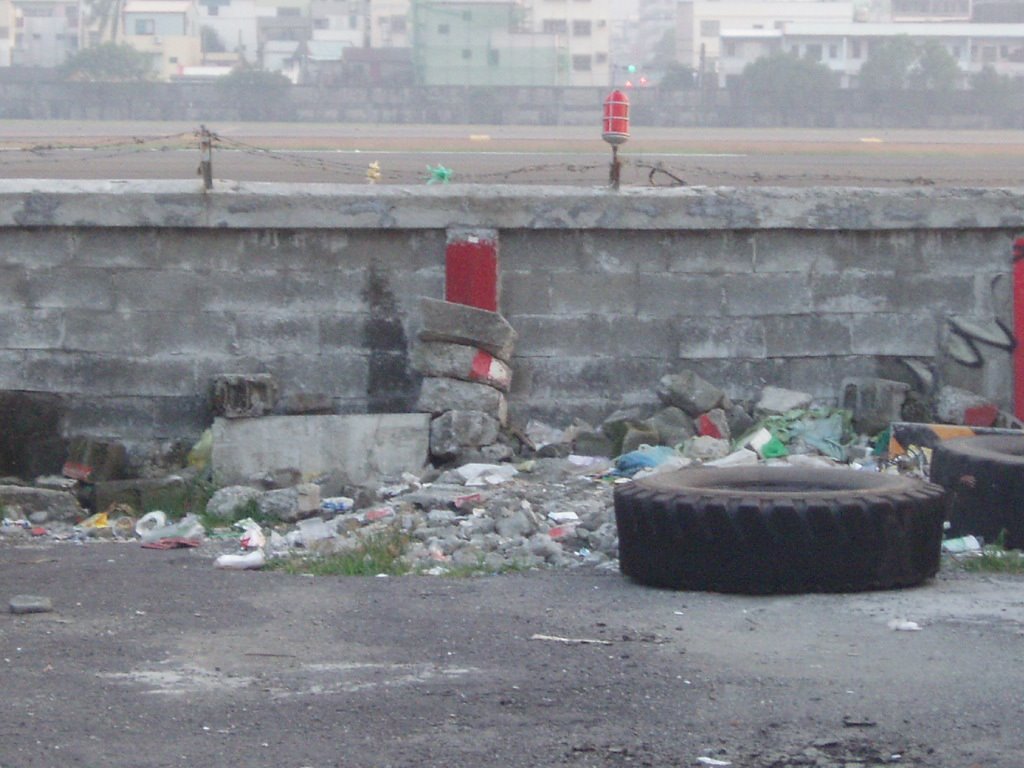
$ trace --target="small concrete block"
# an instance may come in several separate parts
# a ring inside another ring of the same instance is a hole
[[[53,611],[52,600],[48,597],[29,595],[16,595],[10,599],[9,607],[11,614],[18,614],[44,613]]]
[[[504,394],[492,387],[474,382],[466,382],[450,378],[426,377],[422,382],[420,395],[416,406],[416,410],[437,415],[449,410],[472,411],[481,411],[497,419],[503,427],[507,422],[507,400]]]
[[[422,342],[413,350],[412,361],[414,367],[425,376],[446,377],[483,383],[505,392],[509,391],[512,375],[510,366],[487,351],[464,345],[439,342]]]
[[[516,332],[503,316],[497,313],[461,304],[425,298],[421,302],[423,327],[418,337],[424,341],[440,341],[477,347],[489,352],[499,359],[508,362],[511,358],[517,336]]]
[[[485,412],[453,410],[444,413],[432,421],[430,429],[430,454],[437,458],[448,458],[458,456],[467,448],[477,448],[494,443],[497,439],[500,427],[498,420]]]
[[[968,420],[968,414],[992,404],[989,399],[970,391],[951,386],[943,386],[936,395],[936,413],[940,421],[949,424],[966,425]]]
[[[807,408],[811,405],[813,398],[810,394],[772,386],[765,386],[762,391],[761,397],[756,406],[757,411],[767,414],[783,414],[789,411]]]
[[[720,405],[725,396],[724,392],[692,371],[685,370],[675,374],[667,375],[661,378],[657,390],[657,395],[665,405],[679,407],[693,418]]]
[[[885,429],[892,422],[901,420],[901,412],[910,386],[903,382],[871,377],[846,377],[841,384],[841,407],[852,412],[854,428],[860,433],[875,434]]]
[[[277,399],[277,385],[274,377],[269,374],[218,374],[213,377],[213,408],[215,415],[227,418],[249,418],[263,416],[272,410]]]
[[[592,456],[613,457],[615,453],[615,445],[611,439],[602,432],[598,431],[582,431],[576,434],[573,449],[574,453],[584,456]]]
[[[70,492],[12,485],[0,485],[0,507],[20,508],[21,514],[29,518],[36,513],[46,513],[45,520],[73,522],[84,517],[83,510],[75,496]]]
[[[643,445],[658,445],[660,441],[660,435],[658,430],[650,426],[639,424],[633,424],[628,427],[623,439],[621,451],[624,454],[638,449]]]
[[[660,444],[670,446],[679,445],[695,435],[695,428],[693,419],[680,408],[673,406],[668,406],[655,413],[646,423],[658,431]]]
[[[288,415],[317,415],[332,414],[336,411],[332,395],[325,393],[293,393],[282,397],[277,404],[276,411],[281,414]]]

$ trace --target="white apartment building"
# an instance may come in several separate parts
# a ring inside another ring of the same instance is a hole
[[[0,67],[11,65],[11,57],[14,40],[15,23],[14,8],[11,0],[0,0]]]
[[[700,70],[702,63],[705,72],[717,71],[720,37],[724,31],[747,30],[763,31],[780,30],[783,26],[794,23],[849,24],[854,20],[854,3],[850,0],[680,0],[678,4],[676,58],[683,64]]]
[[[568,65],[568,86],[607,86],[610,81],[610,68],[609,51],[610,47],[609,0],[529,0],[528,11],[532,19],[533,30],[538,33],[555,36],[557,46],[564,51]]]
[[[852,23],[844,25],[804,24],[785,25],[781,30],[727,30],[722,32],[722,53],[719,70],[719,85],[727,86],[729,79],[740,75],[747,64],[778,51],[787,52],[821,62],[840,75],[841,87],[856,87],[859,69],[869,57],[872,46],[880,40],[897,36],[908,36],[913,42],[937,41],[950,53],[965,74],[979,73],[985,66],[992,66],[997,73],[1017,77],[1024,77],[1024,24],[916,23],[887,24]]]
[[[244,61],[251,65],[256,64],[258,59],[258,40],[256,3],[252,0],[226,0],[228,1],[199,5],[199,22],[201,27],[207,27],[214,32],[226,53],[235,54],[235,61]],[[205,64],[220,58],[207,51]],[[231,57],[223,57],[224,62],[229,62]]]
[[[6,8],[7,17],[6,52],[9,65],[20,66],[57,67],[79,49],[79,21],[80,11],[77,0],[13,0]]]
[[[160,80],[168,80],[172,76],[180,75],[187,68],[202,64],[201,44],[198,9],[195,0],[128,0],[123,7],[123,42],[152,57],[154,64],[154,73]]]

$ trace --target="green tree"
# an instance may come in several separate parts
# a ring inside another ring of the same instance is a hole
[[[954,90],[961,76],[959,67],[954,57],[938,41],[930,40],[924,43],[918,51],[918,57],[911,74],[911,81],[914,87],[924,90],[942,92],[948,92]]]
[[[658,85],[659,88],[666,91],[672,91],[691,90],[696,88],[696,84],[695,69],[677,62],[672,62],[667,66],[664,74]]]
[[[217,88],[222,99],[237,108],[242,119],[262,120],[286,117],[288,113],[288,99],[291,82],[281,74],[242,65],[237,67],[229,74],[218,79]]]
[[[1020,105],[1024,103],[1024,86],[1018,81],[1008,76],[1000,76],[991,65],[987,65],[970,79],[970,84],[975,112],[991,117],[999,125],[1012,125],[1014,115],[1020,111]]]
[[[787,53],[776,53],[767,57],[763,57],[747,65],[739,79],[739,90],[743,101],[750,107],[764,114],[774,116],[776,120],[786,125],[796,122],[806,122],[810,117],[819,115],[837,86],[837,77],[826,65]]]
[[[154,73],[152,57],[128,45],[109,42],[94,47],[82,49],[65,61],[58,71],[60,76],[65,80],[99,82],[137,82],[151,79]]]
[[[909,84],[910,69],[918,59],[917,48],[908,36],[903,35],[878,41],[871,48],[868,59],[862,66],[859,73],[859,89],[877,92],[888,92],[906,89]]]

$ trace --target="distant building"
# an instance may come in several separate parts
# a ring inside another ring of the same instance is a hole
[[[11,0],[0,0],[0,67],[11,67],[12,49],[14,45],[15,22],[14,7]]]
[[[258,63],[259,42],[257,20],[257,6],[254,0],[200,0],[199,9],[199,22],[204,42],[203,53],[204,64],[237,64],[242,62],[252,65]]]
[[[14,0],[7,6],[6,43],[9,66],[57,67],[79,49],[79,6],[77,0]],[[10,36],[13,30],[13,42]]]
[[[568,86],[607,86],[610,82],[610,51],[609,0],[532,0],[526,4],[533,22],[529,24],[534,33],[555,36],[557,47],[568,57],[569,67]]]
[[[755,38],[763,31],[779,30],[792,23],[819,23],[823,25],[850,24],[854,17],[854,4],[849,0],[681,0],[678,4],[676,58],[683,64],[707,72],[716,72],[720,51],[720,40],[725,32],[744,30],[755,32]]]
[[[898,36],[906,36],[916,43],[939,42],[956,61],[961,71],[967,75],[979,72],[986,66],[991,66],[998,74],[1024,78],[1024,24],[918,23],[887,24],[851,23],[846,25],[826,24],[790,24],[779,30],[727,30],[722,32],[722,53],[719,70],[720,84],[724,86],[740,74],[747,65],[765,56],[781,51],[821,62],[839,75],[841,87],[856,88],[859,69],[869,57],[873,46],[881,40]]]
[[[565,85],[569,83],[568,47],[563,35],[534,33],[529,26],[528,8],[515,0],[412,0],[411,11],[413,63],[419,83],[430,85],[496,86],[501,85]]]
[[[159,79],[168,80],[173,75],[181,74],[186,67],[202,65],[202,56],[198,9],[195,0],[129,0],[124,5],[122,13],[123,42],[152,57],[154,73]]]

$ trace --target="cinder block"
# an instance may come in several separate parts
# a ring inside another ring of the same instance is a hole
[[[220,374],[213,377],[213,407],[215,415],[230,419],[259,417],[269,413],[273,408],[277,399],[277,382],[271,374]]]
[[[847,377],[841,382],[840,407],[851,411],[853,415],[853,425],[859,433],[874,434],[883,430],[892,422],[901,420],[901,410],[910,386],[903,382],[871,377]]]
[[[803,273],[763,274],[757,273],[721,277],[720,282],[725,299],[725,314],[736,316],[752,316],[797,314],[806,311],[811,304],[811,293],[807,278]]]
[[[676,351],[679,358],[685,360],[705,360],[747,358],[762,359],[766,357],[765,333],[763,323],[757,318],[733,318],[683,317],[674,322],[675,335],[679,340]]]
[[[681,315],[702,316],[711,319],[724,315],[724,301],[720,278],[711,276],[695,276],[675,274],[652,275],[648,274],[636,275],[637,309],[640,317],[675,318]]]
[[[479,347],[505,361],[510,360],[517,336],[516,330],[498,313],[449,302],[425,298],[421,301],[421,312],[423,327],[419,338],[424,341],[440,341]]]
[[[453,410],[444,413],[431,421],[430,430],[430,452],[435,458],[448,459],[456,457],[466,450],[494,444],[498,437],[500,426],[497,419],[487,413],[476,411],[461,411]]]
[[[63,313],[56,309],[37,309],[8,312],[4,311],[0,312],[0,348],[15,349],[46,349],[59,347],[62,340],[64,325]]]
[[[512,374],[510,366],[487,352],[474,347],[440,342],[422,342],[413,349],[412,364],[422,375],[434,377],[445,377],[486,384],[507,393],[511,382]]]
[[[503,425],[507,423],[508,407],[505,395],[497,389],[484,384],[437,377],[425,377],[422,382],[420,395],[415,407],[417,411],[439,415],[448,410],[471,411],[481,411],[495,418]]]

